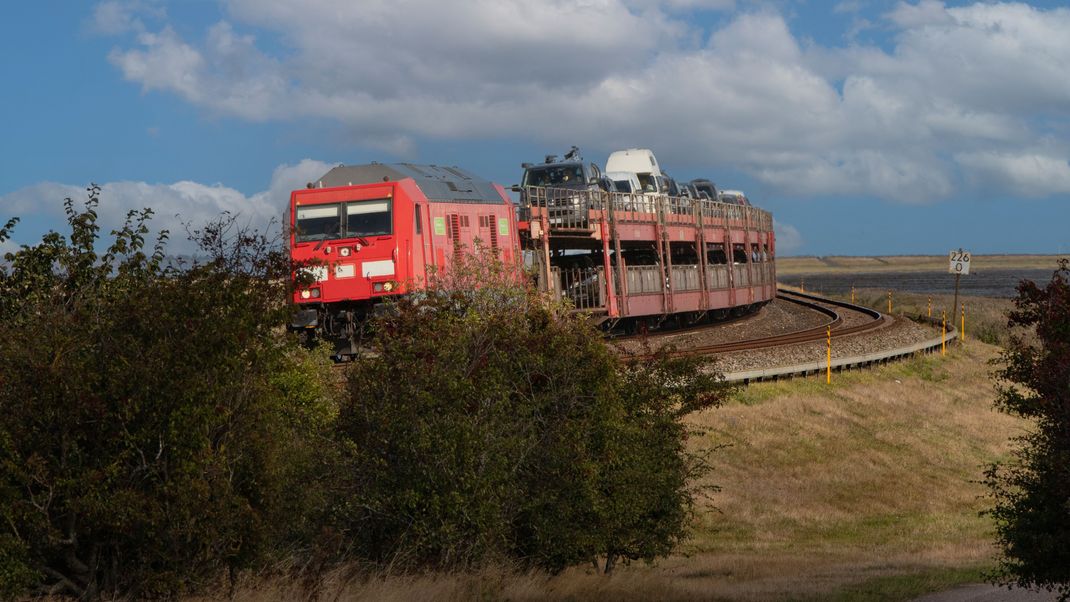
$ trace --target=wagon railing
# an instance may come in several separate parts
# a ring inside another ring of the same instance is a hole
[[[524,205],[521,211],[533,219],[540,219],[545,216],[551,229],[590,229],[593,223],[603,219],[605,210],[613,211],[617,220],[624,222],[671,222],[690,221],[690,216],[701,215],[706,226],[728,223],[735,228],[747,227],[758,230],[771,230],[773,225],[771,213],[760,208],[717,202],[711,200],[638,193],[623,193],[581,189],[528,187],[524,191]]]
[[[603,192],[599,190],[533,187],[528,187],[525,191],[526,206],[530,209],[532,219],[545,217],[551,229],[589,229],[592,222],[597,220],[603,211],[607,201]]]
[[[552,277],[557,285],[557,292],[564,298],[570,301],[574,308],[580,310],[588,310],[601,309],[605,307],[605,281],[603,267],[567,268],[555,267],[551,269]]]

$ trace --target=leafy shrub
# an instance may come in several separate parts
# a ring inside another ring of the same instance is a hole
[[[104,254],[98,254],[97,193],[95,186],[83,211],[66,204],[70,238],[49,232],[39,244],[8,255],[0,276],[0,493],[4,502],[0,536],[0,571],[16,572],[24,585],[35,573],[37,590],[91,598],[102,595],[144,597],[198,590],[239,569],[261,563],[289,545],[299,545],[313,529],[304,509],[326,456],[315,443],[326,436],[333,415],[320,368],[284,337],[287,259],[259,233],[244,230],[230,216],[192,233],[207,258],[189,265],[165,266],[165,232],[148,253],[145,245],[151,211],[131,213]]]
[[[506,558],[556,571],[604,555],[609,570],[617,559],[651,559],[668,553],[685,534],[694,493],[691,484],[705,464],[685,451],[684,413],[720,403],[726,390],[714,375],[702,372],[694,361],[665,358],[622,364],[590,322],[558,302],[518,283],[515,270],[484,250],[431,280],[425,293],[400,300],[376,320],[372,352],[359,359],[348,371],[348,396],[341,410],[339,426],[346,450],[341,478],[343,502],[337,509],[337,523],[348,535],[356,557],[413,567],[461,567]]]
[[[989,513],[996,521],[998,539],[1003,554],[996,579],[1009,580],[1021,586],[1058,589],[1062,600],[1070,599],[1070,439],[1070,274],[1065,258],[1049,284],[1043,288],[1028,280],[1019,285],[1014,309],[1009,315],[1010,326],[1035,328],[1035,337],[1016,336],[1002,357],[1003,367],[997,374],[1003,381],[997,402],[1002,411],[1035,420],[1035,430],[1019,438],[1012,462],[994,465],[985,473],[995,504]]]

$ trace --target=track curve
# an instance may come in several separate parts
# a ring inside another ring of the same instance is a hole
[[[825,315],[829,318],[827,322],[818,326],[780,335],[764,337],[741,341],[697,346],[670,352],[672,356],[678,357],[698,355],[707,355],[761,349],[824,340],[830,331],[834,337],[839,337],[862,333],[882,327],[887,323],[885,316],[876,310],[848,303],[778,288],[777,298],[806,307]],[[869,319],[853,325],[847,325],[843,315],[834,308],[861,313]],[[637,359],[649,358],[652,354],[639,354],[630,357]]]

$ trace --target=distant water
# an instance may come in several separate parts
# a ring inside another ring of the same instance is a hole
[[[857,288],[884,289],[916,293],[949,294],[954,292],[954,276],[945,272],[862,272],[850,273],[778,276],[778,282],[798,287],[805,280],[805,289],[831,293],[849,293],[852,286]],[[1055,269],[993,269],[985,270],[972,268],[970,275],[960,277],[960,291],[963,295],[1010,298],[1016,296],[1016,285],[1023,279],[1032,280],[1042,285],[1050,281]]]

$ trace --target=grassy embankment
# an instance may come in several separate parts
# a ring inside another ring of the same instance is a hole
[[[947,272],[948,256],[904,256],[858,257],[839,256],[819,257],[777,257],[777,275],[794,275],[854,273]],[[970,296],[963,293],[958,300],[966,305],[966,336],[996,345],[1005,345],[1008,341],[1006,312],[1013,307],[1013,301],[1009,299]],[[938,319],[945,310],[950,324],[957,328],[962,323],[954,317],[952,307],[954,299],[952,294],[925,294],[893,291],[892,310],[894,314],[910,316],[924,316],[931,315]],[[1055,269],[1060,255],[974,255],[971,262],[973,270],[1020,269]],[[887,289],[860,288],[856,291],[856,302],[883,311],[887,311]],[[850,301],[850,294],[830,294],[807,285],[807,291]]]
[[[902,256],[819,256],[777,257],[777,272],[781,275],[812,274],[824,274],[844,272],[867,272],[948,271],[948,255],[904,255]],[[972,269],[1054,269],[1059,255],[973,255],[971,261]]]
[[[724,407],[691,416],[692,424],[707,433],[691,438],[696,449],[718,449],[710,457],[716,469],[710,481],[722,490],[703,501],[695,535],[676,555],[653,566],[632,565],[607,578],[578,567],[555,577],[491,570],[465,575],[393,576],[364,582],[328,583],[324,593],[342,600],[466,600],[470,599],[559,600],[902,600],[979,579],[994,557],[991,525],[977,513],[985,506],[980,478],[983,465],[1007,453],[1009,438],[1022,431],[1023,423],[995,412],[989,362],[999,350],[979,342],[968,342],[943,358],[937,355],[860,372],[836,375],[830,387],[818,378],[752,385]],[[289,598],[294,590],[267,588],[240,591],[237,600]]]

